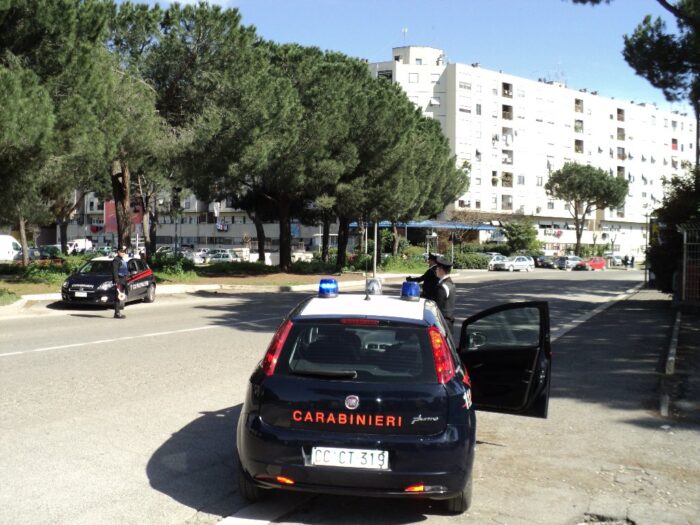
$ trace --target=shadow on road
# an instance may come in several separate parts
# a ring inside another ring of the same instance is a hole
[[[236,464],[236,428],[242,405],[237,405],[216,411],[202,413],[200,417],[173,433],[169,439],[157,449],[148,462],[146,471],[151,487],[187,506],[202,512],[223,516],[228,516],[248,504],[236,492],[237,483]]]

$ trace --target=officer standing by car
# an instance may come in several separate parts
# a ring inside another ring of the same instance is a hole
[[[421,297],[432,300],[437,299],[435,294],[439,279],[435,272],[437,260],[437,256],[429,252],[427,261],[429,266],[428,270],[420,277],[407,277],[405,281],[422,283],[422,288]]]
[[[454,321],[456,290],[455,286],[449,275],[451,271],[452,263],[443,257],[438,257],[436,261],[435,272],[439,280],[435,294],[436,296],[435,301],[443,316],[448,323],[451,330],[453,329]]]
[[[121,246],[117,251],[117,255],[112,262],[112,274],[115,285],[114,318],[122,319],[126,317],[122,312],[125,306],[126,295],[127,291],[126,287],[127,285],[128,270],[126,248]],[[120,294],[122,298],[120,300]]]

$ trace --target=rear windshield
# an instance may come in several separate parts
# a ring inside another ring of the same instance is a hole
[[[303,322],[295,323],[287,338],[276,367],[275,374],[304,376],[343,380],[389,383],[411,382],[416,383],[434,383],[437,378],[427,328],[407,325],[371,326],[343,325],[336,321],[332,323],[324,322]]]

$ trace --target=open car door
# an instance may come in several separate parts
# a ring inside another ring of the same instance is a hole
[[[547,414],[551,373],[551,353],[548,302],[522,302],[501,305],[484,311],[465,320],[461,328],[459,353],[471,380],[473,407],[480,410],[546,418]]]

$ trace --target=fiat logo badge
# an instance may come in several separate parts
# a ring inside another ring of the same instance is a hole
[[[359,397],[355,395],[350,395],[346,397],[345,402],[345,407],[349,410],[353,410],[358,408],[359,406]]]

